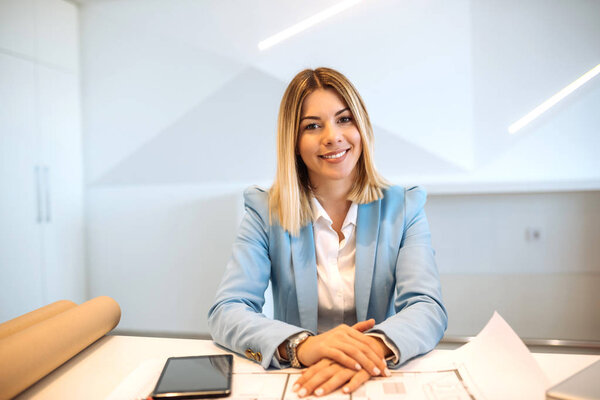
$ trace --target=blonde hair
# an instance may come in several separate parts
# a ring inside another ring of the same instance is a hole
[[[277,168],[275,181],[269,192],[269,205],[270,219],[277,217],[281,226],[292,235],[298,235],[300,228],[312,220],[312,212],[310,204],[311,194],[310,183],[306,166],[296,151],[298,140],[302,106],[306,97],[317,89],[333,89],[344,99],[352,114],[361,138],[362,151],[357,163],[356,180],[349,193],[348,200],[361,204],[372,202],[383,197],[382,189],[389,185],[375,169],[373,158],[373,130],[364,103],[357,90],[347,78],[339,72],[332,69],[322,67],[314,70],[306,69],[297,74],[289,84],[283,96],[279,109],[277,135]]]

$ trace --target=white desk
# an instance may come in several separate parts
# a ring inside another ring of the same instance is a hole
[[[179,356],[228,353],[207,340],[176,339],[121,336],[106,336],[95,343],[21,394],[17,399],[104,399],[136,368],[143,362],[150,359]],[[598,355],[582,355],[533,353],[534,357],[551,382],[555,384],[589,365],[600,358]],[[242,357],[235,356],[234,371],[254,369],[262,371],[262,367]],[[434,352],[448,352],[452,350],[434,350]]]

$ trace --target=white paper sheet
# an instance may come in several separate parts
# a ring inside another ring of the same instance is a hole
[[[461,400],[471,400],[475,397],[470,391],[468,386],[458,369],[421,372],[400,372],[392,373],[392,376],[388,378],[379,378],[371,379],[355,392],[353,393],[352,400],[369,400],[374,399],[383,400],[402,399],[425,400],[440,400],[444,399]]]
[[[232,378],[232,395],[225,399],[232,400],[280,400],[288,379],[288,374],[268,374],[263,372],[262,374],[258,375],[254,373],[244,373],[234,374]]]
[[[155,386],[162,370],[166,362],[166,359],[150,359],[142,363],[129,374],[113,391],[106,400],[122,400],[145,399],[151,393]]]
[[[473,340],[453,352],[455,362],[465,366],[472,380],[485,400],[502,400],[506,399],[519,400],[544,400],[546,389],[550,383],[529,351],[522,341],[501,316],[496,311],[486,326]]]

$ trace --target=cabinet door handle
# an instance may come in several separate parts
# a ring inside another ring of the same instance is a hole
[[[42,186],[41,181],[40,166],[36,165],[34,169],[35,173],[36,200],[37,210],[37,214],[36,221],[38,224],[42,223]]]
[[[46,218],[46,222],[49,223],[51,222],[51,200],[50,195],[51,191],[50,188],[49,167],[45,165],[44,169],[45,197],[46,205],[45,203]]]

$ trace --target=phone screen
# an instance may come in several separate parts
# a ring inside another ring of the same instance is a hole
[[[233,360],[232,355],[213,355],[211,356],[173,357],[168,359],[152,395],[154,398],[163,398],[167,397],[172,398],[182,397],[189,398],[196,398],[220,396],[230,395],[231,387],[232,366]]]

